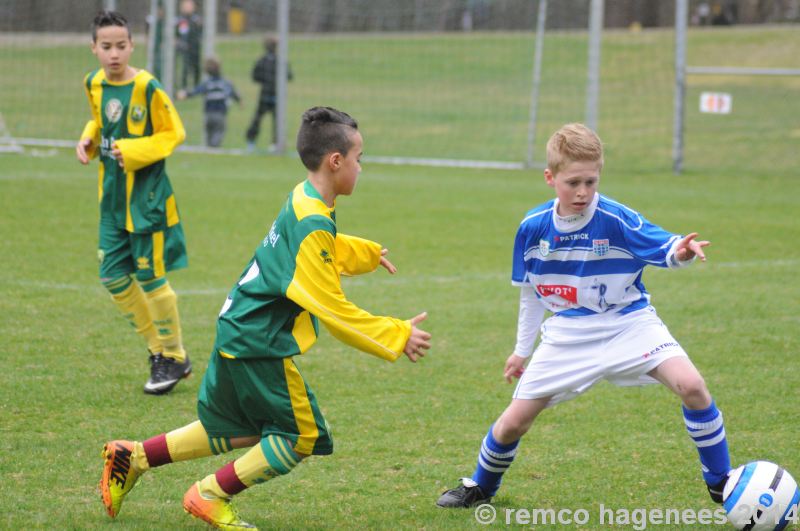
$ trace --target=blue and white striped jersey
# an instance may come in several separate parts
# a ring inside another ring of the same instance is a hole
[[[553,313],[567,317],[576,317],[609,313],[625,314],[648,307],[650,299],[641,278],[644,266],[680,267],[692,261],[680,262],[674,256],[675,248],[682,237],[668,232],[644,219],[641,215],[622,204],[596,193],[591,205],[581,214],[565,217],[557,215],[558,200],[554,199],[528,212],[521,223],[516,236],[513,255],[512,284],[519,286],[532,285],[540,303]]]
[[[192,97],[200,94],[204,94],[204,106],[205,112],[212,112],[227,113],[230,99],[240,103],[240,97],[233,84],[227,79],[220,77],[210,77],[193,88],[187,95],[187,97]]]

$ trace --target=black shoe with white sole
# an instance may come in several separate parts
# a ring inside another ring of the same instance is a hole
[[[711,498],[715,503],[722,504],[723,502],[723,494],[725,486],[728,480],[727,474],[722,481],[715,485],[707,485],[708,491]]]
[[[186,378],[192,373],[192,366],[188,354],[186,356],[183,362],[178,362],[175,358],[166,357],[160,354],[150,355],[151,375],[144,387],[144,392],[148,394],[159,395],[169,393],[181,379]]]
[[[479,485],[469,478],[462,478],[461,485],[456,488],[448,490],[441,495],[437,502],[437,506],[445,508],[467,508],[486,503],[491,502],[491,497],[486,495]]]

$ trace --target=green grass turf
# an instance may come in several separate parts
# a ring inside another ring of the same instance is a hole
[[[391,528],[438,529],[479,528],[471,511],[441,511],[433,505],[440,492],[472,472],[482,436],[509,401],[512,388],[501,379],[502,366],[514,343],[518,294],[509,284],[511,246],[518,222],[528,209],[552,197],[539,172],[437,169],[366,164],[354,196],[340,198],[336,214],[341,231],[383,242],[399,270],[394,278],[382,272],[343,281],[352,301],[374,312],[407,318],[425,309],[431,316],[423,326],[434,334],[431,354],[415,366],[403,358],[393,365],[349,349],[324,333],[316,346],[297,361],[334,430],[337,451],[330,457],[309,459],[287,477],[248,490],[236,499],[243,517],[265,529]],[[195,374],[166,397],[150,397],[140,391],[147,375],[145,346],[120,317],[96,278],[96,165],[81,167],[66,149],[48,157],[0,155],[1,256],[0,299],[3,370],[0,376],[0,528],[92,529],[110,525],[97,494],[102,443],[113,438],[143,439],[193,421],[196,393],[212,347],[216,314],[291,187],[305,175],[297,159],[175,154],[168,163],[188,238],[190,268],[168,275],[178,294],[186,347],[194,360]],[[689,171],[683,176],[629,170],[637,161],[608,158],[601,191],[643,212],[650,220],[678,233],[696,230],[712,241],[708,262],[680,271],[648,270],[644,279],[659,313],[703,373],[724,414],[734,464],[760,458],[776,461],[800,478],[797,413],[800,372],[796,370],[800,300],[797,206],[800,182],[789,172]],[[587,509],[592,519],[583,529],[598,529],[599,505],[616,509],[714,509],[702,485],[696,451],[685,433],[677,399],[661,387],[619,389],[604,383],[583,396],[544,413],[525,439],[495,503],[498,509]],[[218,469],[232,455],[172,465],[147,474],[126,501],[114,529],[203,528],[181,511],[181,497],[192,482]],[[745,157],[750,150],[743,147],[729,157]],[[697,524],[659,528],[696,530]]]
[[[302,111],[313,105],[332,105],[349,111],[361,121],[368,140],[364,150],[368,155],[523,161],[526,157],[534,42],[533,32],[483,33],[291,36],[289,59],[296,78],[289,85],[287,137],[292,145]],[[794,172],[798,161],[794,146],[800,136],[800,108],[795,104],[800,88],[798,78],[710,76],[690,76],[686,104],[685,168],[699,171],[732,170]],[[609,29],[603,36],[599,129],[611,161],[625,159],[627,169],[667,171],[671,168],[673,108],[674,32],[667,30],[626,31]],[[4,81],[0,86],[0,109],[12,134],[21,137],[76,139],[88,117],[87,101],[79,84],[84,74],[98,66],[88,49],[88,36],[77,38],[81,45],[40,36],[0,49],[0,67]],[[587,48],[586,32],[549,32],[545,35],[535,156],[541,162],[547,137],[564,122],[584,120]],[[794,25],[689,30],[688,64],[796,68],[800,50],[800,33]],[[258,86],[250,80],[251,67],[261,52],[261,35],[222,38],[216,47],[225,72],[244,96],[243,106],[230,109],[225,147],[244,147],[244,134],[257,102]],[[176,103],[187,129],[187,144],[202,144],[202,102],[197,98]],[[734,113],[725,117],[698,113],[699,92],[708,90],[732,93]],[[139,36],[131,64],[144,67],[146,46]],[[270,116],[263,119],[259,146],[265,148],[269,142]]]

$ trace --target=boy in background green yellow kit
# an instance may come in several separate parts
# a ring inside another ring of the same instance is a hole
[[[133,48],[128,22],[120,13],[102,10],[92,23],[92,49],[102,67],[86,75],[84,84],[92,115],[85,127],[76,148],[77,159],[87,165],[92,158],[99,157],[98,191],[100,208],[98,259],[100,279],[111,294],[112,300],[138,333],[145,338],[150,356],[151,375],[144,387],[145,393],[158,395],[170,392],[181,378],[189,377],[192,367],[182,343],[176,295],[167,281],[166,272],[188,265],[184,236],[174,194],[166,173],[165,160],[185,138],[184,127],[169,97],[153,75],[128,65]]]

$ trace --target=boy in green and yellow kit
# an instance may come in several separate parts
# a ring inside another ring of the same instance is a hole
[[[102,67],[88,74],[83,81],[93,118],[86,125],[76,148],[78,160],[85,165],[94,157],[99,157],[98,191],[100,211],[98,255],[101,281],[111,294],[113,301],[137,332],[145,338],[150,356],[151,374],[143,390],[149,394],[165,394],[192,371],[191,363],[183,347],[176,295],[167,281],[166,272],[188,266],[184,237],[176,202],[165,168],[165,159],[185,138],[184,127],[170,99],[156,79],[146,71],[133,68],[128,64],[133,48],[128,21],[117,12],[102,11],[94,18],[92,30],[92,49]]]
[[[100,485],[108,515],[117,516],[123,499],[140,475],[151,468],[178,461],[213,455],[239,448],[250,448],[245,454],[190,487],[183,499],[184,510],[221,529],[253,528],[238,518],[230,505],[230,498],[248,487],[288,473],[308,455],[326,455],[333,452],[332,436],[312,391],[297,369],[292,357],[305,353],[317,339],[320,321],[340,341],[391,362],[404,354],[414,362],[429,348],[430,334],[415,326],[427,317],[424,312],[407,321],[369,314],[346,299],[341,287],[340,276],[371,272],[381,265],[392,274],[397,270],[386,257],[387,250],[374,242],[338,233],[335,220],[335,197],[352,194],[361,168],[362,138],[356,122],[349,115],[330,108],[316,107],[305,111],[297,140],[297,150],[309,174],[306,180],[296,185],[222,307],[217,323],[216,342],[198,395],[198,421],[176,430],[139,442],[120,440],[108,442],[103,451],[105,466]]]

